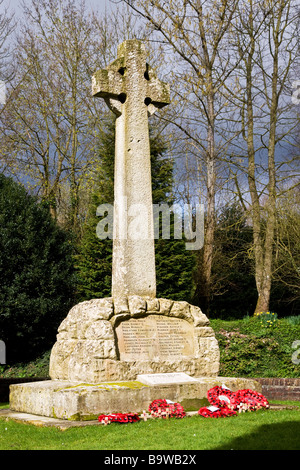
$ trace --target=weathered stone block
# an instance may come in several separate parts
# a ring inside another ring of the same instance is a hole
[[[164,299],[160,298],[158,300],[160,307],[160,313],[164,315],[168,315],[170,313],[172,306],[174,302],[174,301],[168,299]]]
[[[207,326],[209,323],[209,321],[207,317],[202,312],[200,308],[196,306],[190,305],[190,311],[191,315],[194,320],[194,326]]]
[[[138,374],[145,373],[183,372],[193,376],[216,376],[219,370],[219,350],[217,341],[207,318],[200,309],[185,302],[174,301],[167,299],[145,298],[136,295],[123,298],[121,306],[119,298],[115,305],[111,298],[105,299],[94,299],[74,306],[58,329],[57,341],[52,350],[50,361],[50,375],[52,379],[82,381],[92,383],[111,380],[134,380]]]
[[[261,385],[253,379],[246,379],[214,377],[200,377],[190,383],[177,383],[149,386],[137,381],[108,381],[100,383],[82,383],[71,381],[62,381],[56,380],[10,385],[10,409],[14,411],[69,420],[96,420],[100,414],[119,413],[137,413],[147,410],[153,400],[167,397],[172,401],[181,403],[196,402],[196,411],[199,407],[199,400],[207,397],[207,390],[216,385],[224,384],[232,390],[249,388],[261,392]]]
[[[128,296],[128,298],[129,310],[132,316],[137,316],[141,315],[145,313],[147,308],[147,304],[145,299],[141,297],[136,295],[131,295],[133,296]]]

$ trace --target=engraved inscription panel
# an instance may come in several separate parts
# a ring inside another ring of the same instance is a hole
[[[116,329],[120,356],[120,360],[131,361],[156,360],[160,359],[165,360],[177,360],[183,358],[190,358],[194,356],[194,343],[193,326],[185,320],[181,319],[156,315],[150,315],[143,318],[133,318],[122,322]]]

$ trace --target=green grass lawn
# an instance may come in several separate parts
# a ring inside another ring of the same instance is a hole
[[[10,420],[0,419],[0,450],[146,450],[242,450],[300,450],[300,408],[298,403],[298,409],[274,410],[262,410],[240,414],[236,416],[224,418],[205,418],[197,416],[166,420],[158,419],[126,424],[113,423],[107,426],[100,425],[72,428],[62,431],[55,428],[38,427],[28,424],[21,424]]]

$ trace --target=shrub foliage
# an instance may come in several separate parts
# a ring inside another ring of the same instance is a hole
[[[287,318],[278,320],[270,327],[262,324],[259,317],[250,317],[245,319],[233,321],[211,320],[212,327],[214,328],[220,349],[220,376],[247,377],[300,377],[300,365],[293,361],[293,356],[295,352],[293,345],[300,337],[300,323],[291,325]]]
[[[0,296],[0,339],[4,341],[6,346],[7,362],[23,361],[43,352],[53,345],[59,323],[65,316],[72,303],[73,277],[72,246],[66,233],[60,229],[51,217],[48,208],[37,202],[35,198],[27,194],[24,188],[5,176],[0,175],[0,273],[1,277]]]

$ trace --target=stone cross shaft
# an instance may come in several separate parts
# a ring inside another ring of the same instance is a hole
[[[119,45],[117,59],[104,69],[98,71],[93,75],[92,82],[93,96],[103,98],[109,107],[116,115],[115,167],[114,174],[114,210],[112,284],[112,297],[116,298],[131,295],[137,295],[151,297],[156,297],[156,284],[154,242],[152,196],[150,151],[148,121],[148,116],[154,113],[158,109],[170,103],[170,94],[169,85],[159,80],[153,70],[146,62],[146,54],[144,44],[137,40],[128,40]]]

